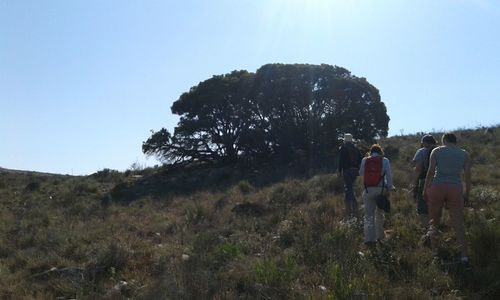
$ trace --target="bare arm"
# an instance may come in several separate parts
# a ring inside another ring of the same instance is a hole
[[[415,165],[413,173],[413,182],[414,186],[417,186],[419,181],[420,175],[423,169],[423,162],[416,162]]]
[[[426,175],[424,187],[423,192],[423,196],[426,197],[427,191],[430,187],[432,183],[432,178],[435,172],[436,166],[436,154],[438,150],[438,148],[435,148],[431,153],[429,160],[429,167]]]
[[[412,183],[415,188],[418,186],[419,180],[424,167],[424,165],[422,157],[422,148],[421,148],[416,151],[416,152],[411,163],[411,165],[413,168],[413,170]]]
[[[465,199],[468,199],[470,194],[471,186],[471,167],[472,161],[471,163],[470,155],[466,152],[465,162],[464,165],[465,185],[465,191],[464,195]]]

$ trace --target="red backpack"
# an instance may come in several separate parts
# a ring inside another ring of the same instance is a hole
[[[371,156],[366,159],[364,169],[364,176],[363,174],[364,183],[365,187],[373,187],[378,186],[378,185],[383,178],[382,171],[382,166],[383,156]]]

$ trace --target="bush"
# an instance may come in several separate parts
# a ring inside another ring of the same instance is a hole
[[[302,203],[309,202],[311,198],[309,191],[300,181],[294,180],[283,184],[279,184],[271,193],[269,201],[270,206],[277,209],[281,212],[281,216],[284,217],[287,215],[292,206]]]
[[[130,257],[129,251],[124,248],[120,245],[115,243],[110,243],[107,247],[100,250],[103,251],[99,253],[96,260],[90,263],[87,267],[87,272],[92,275],[88,277],[94,278],[97,280],[103,279],[107,276],[115,276],[116,273],[125,269],[128,264]]]
[[[237,244],[229,243],[231,242],[227,242],[222,244],[218,245],[215,251],[216,260],[220,262],[222,264],[224,264],[240,256],[241,251],[239,246]]]
[[[293,284],[300,270],[294,257],[290,256],[286,256],[277,260],[266,258],[264,260],[256,262],[253,266],[253,280],[258,283],[259,283],[268,288],[273,287],[280,296],[289,295],[292,289]]]
[[[368,266],[364,265],[361,261],[353,261],[349,264],[344,264],[342,265],[336,262],[332,262],[327,266],[328,274],[328,283],[331,284],[332,289],[331,296],[334,299],[382,299],[387,297],[383,288],[386,284],[383,280],[383,276],[371,278],[368,271]]]
[[[75,185],[73,191],[76,195],[95,194],[98,190],[98,189],[97,185],[93,182],[83,181],[85,182],[81,182]]]
[[[243,194],[247,194],[251,192],[253,188],[252,187],[250,183],[246,180],[245,180],[238,182],[238,188]]]
[[[343,181],[339,176],[332,174],[327,175],[319,175],[315,176],[308,181],[307,182],[307,188],[314,197],[313,198],[317,200],[330,196],[332,194],[342,194],[344,190]]]
[[[41,185],[39,181],[32,181],[26,185],[25,190],[25,191],[30,192],[34,192],[39,190]]]
[[[480,207],[488,205],[494,203],[499,203],[500,201],[500,192],[493,188],[488,186],[483,186],[479,186],[473,187],[470,194],[471,199],[470,200],[475,204]]]
[[[110,169],[109,168],[105,168],[105,169],[99,171],[91,175],[91,177],[95,178],[97,181],[102,182],[116,182],[121,178],[121,174],[119,171]]]

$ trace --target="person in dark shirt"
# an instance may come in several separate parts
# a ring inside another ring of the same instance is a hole
[[[427,228],[429,222],[428,209],[427,204],[422,195],[423,190],[426,176],[429,165],[429,160],[431,151],[436,147],[437,142],[435,138],[431,135],[424,135],[421,140],[421,147],[416,152],[412,161],[414,166],[413,179],[413,194],[416,201],[417,210],[417,214],[420,222],[423,227]]]
[[[343,178],[344,184],[346,215],[348,218],[357,217],[358,206],[353,187],[356,180],[359,174],[359,169],[362,157],[361,153],[354,143],[352,134],[346,133],[342,144],[339,149],[338,175]]]

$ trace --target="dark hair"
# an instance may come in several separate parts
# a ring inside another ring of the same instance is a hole
[[[378,144],[373,144],[370,149],[370,154],[377,153],[381,155],[385,155],[384,154],[382,147]]]
[[[443,143],[444,142],[447,142],[455,144],[457,143],[457,139],[455,134],[451,133],[445,133],[442,138]]]
[[[438,143],[437,142],[436,140],[432,135],[428,134],[428,135],[423,136],[421,140],[421,143],[424,144],[434,145]]]

